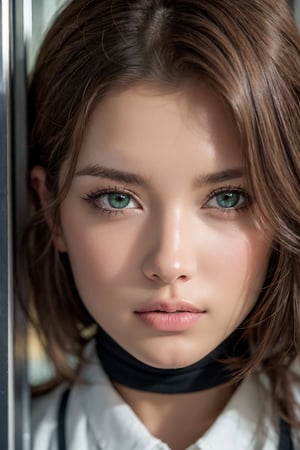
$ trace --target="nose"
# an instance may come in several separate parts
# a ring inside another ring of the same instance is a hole
[[[164,284],[172,284],[178,281],[188,281],[194,277],[197,269],[197,263],[193,234],[188,220],[183,218],[179,210],[177,210],[167,217],[159,216],[149,227],[149,231],[147,234],[147,249],[142,268],[145,276],[150,280],[160,282]]]

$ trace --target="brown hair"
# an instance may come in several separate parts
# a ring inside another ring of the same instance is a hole
[[[262,369],[270,379],[274,403],[280,415],[296,426],[295,411],[290,390],[290,366],[299,353],[300,332],[299,313],[300,268],[300,38],[285,0],[73,0],[60,14],[48,33],[42,46],[32,76],[30,88],[30,130],[29,171],[36,165],[42,165],[47,171],[47,187],[54,197],[47,213],[53,215],[55,224],[59,219],[59,206],[71,182],[81,144],[83,133],[92,111],[102,98],[114,89],[123,89],[142,81],[156,82],[166,87],[179,88],[187,79],[204,80],[227,101],[232,111],[243,143],[246,172],[257,207],[257,217],[264,226],[276,230],[273,253],[265,285],[254,309],[243,325],[251,350],[251,357],[236,362],[240,378],[256,369]],[[33,190],[35,211],[23,240],[21,266],[23,279],[29,279],[34,308],[34,316],[58,370],[63,371],[52,349],[55,347],[80,357],[84,341],[82,330],[93,321],[83,306],[75,287],[67,256],[58,253],[52,243],[51,234],[38,198]],[[58,186],[58,176],[62,163],[68,160],[68,173],[60,192]]]

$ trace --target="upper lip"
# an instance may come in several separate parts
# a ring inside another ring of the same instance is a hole
[[[201,313],[205,312],[204,310],[199,308],[192,304],[187,301],[183,300],[170,299],[160,300],[158,299],[148,303],[147,305],[135,311],[137,313],[155,312],[154,311],[171,313],[176,312],[184,312]]]

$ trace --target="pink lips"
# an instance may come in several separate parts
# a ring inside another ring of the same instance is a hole
[[[180,331],[184,331],[192,327],[205,313],[205,311],[198,308],[188,302],[169,299],[162,301],[155,301],[135,312],[141,320],[149,326],[159,331],[167,331],[171,332]]]

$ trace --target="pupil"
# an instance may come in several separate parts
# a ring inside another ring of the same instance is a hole
[[[217,202],[220,207],[226,208],[230,208],[234,207],[238,203],[240,194],[236,192],[226,192],[217,195]]]
[[[110,194],[109,197],[109,202],[112,208],[124,208],[129,205],[130,200],[129,196],[125,194],[116,193],[114,194]]]

